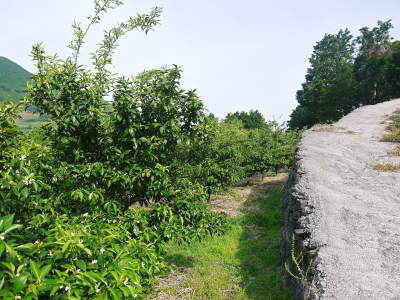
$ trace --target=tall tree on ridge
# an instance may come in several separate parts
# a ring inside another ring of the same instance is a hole
[[[390,35],[390,31],[393,27],[390,20],[386,21],[387,22],[378,21],[378,26],[371,29],[364,27],[360,29],[361,35],[356,38],[356,41],[359,46],[357,55],[354,66],[354,70],[357,81],[357,94],[359,102],[363,104],[374,104],[385,101],[390,99],[390,84],[387,79],[386,72],[387,63],[391,56],[393,43],[390,41],[393,39]]]
[[[350,111],[353,107],[354,82],[353,63],[354,45],[350,31],[348,29],[341,30],[336,34],[326,34],[323,39],[316,44],[310,60],[311,65],[308,69],[305,77],[306,81],[302,85],[302,89],[297,92],[296,96],[299,106],[292,112],[289,124],[289,128],[300,128],[312,125],[319,122],[329,122],[337,119]]]

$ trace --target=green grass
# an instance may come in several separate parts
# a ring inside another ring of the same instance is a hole
[[[184,282],[163,288],[162,292],[174,296],[181,294],[179,290],[186,290],[188,294],[183,299],[241,299],[268,300],[291,299],[291,293],[283,284],[283,276],[280,272],[279,259],[279,249],[281,237],[280,231],[282,214],[281,200],[282,194],[274,191],[271,196],[259,199],[248,204],[253,206],[258,205],[260,210],[250,212],[243,216],[231,219],[232,229],[223,236],[210,237],[200,242],[196,242],[182,246],[171,244],[167,247],[168,257],[171,263],[178,267],[187,267],[188,274]]]

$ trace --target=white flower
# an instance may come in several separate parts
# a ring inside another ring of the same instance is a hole
[[[101,289],[97,288],[95,289],[96,293],[99,293],[101,291],[99,290]]]
[[[103,254],[106,250],[103,248],[101,248],[100,250],[100,254],[101,252]]]
[[[77,268],[76,272],[80,272],[82,270],[78,269]]]
[[[68,286],[67,286],[65,287],[65,291],[67,291],[71,288]]]
[[[23,182],[25,185],[29,185],[33,183],[34,181],[35,183],[35,179],[33,178],[28,177],[30,176],[25,176],[23,180]]]
[[[95,264],[97,263],[97,260],[93,259],[95,260],[91,260],[93,261],[90,263]]]
[[[38,245],[40,242],[40,240],[37,240],[33,243],[36,245]]]
[[[21,160],[24,160],[28,157],[26,155],[22,155],[21,158]]]
[[[0,236],[0,240],[4,240],[6,238],[4,236]]]
[[[59,289],[63,289],[64,287],[62,284],[59,288]]]
[[[129,284],[128,283],[128,279],[126,278],[123,283],[125,285]]]
[[[49,257],[53,256],[52,252],[50,250],[48,254]]]

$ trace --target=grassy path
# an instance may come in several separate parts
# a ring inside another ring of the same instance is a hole
[[[281,216],[282,217],[281,199],[282,193],[280,189],[286,178],[284,175],[249,187],[237,188],[234,196],[224,197],[227,199],[215,201],[218,209],[222,210],[226,207],[236,207],[235,211],[230,210],[232,229],[223,236],[210,237],[202,241],[180,246],[173,244],[168,246],[169,259],[176,267],[175,272],[162,279],[158,290],[159,294],[150,298],[159,300],[176,299],[241,299],[268,300],[291,299],[291,293],[283,287],[282,278],[278,265],[279,255]]]

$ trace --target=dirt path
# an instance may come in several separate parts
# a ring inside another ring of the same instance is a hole
[[[380,142],[385,130],[385,120],[395,109],[400,107],[400,99],[371,106],[366,106],[356,110],[332,126],[307,131],[301,143],[299,153],[302,176],[296,187],[301,194],[305,195],[309,205],[315,209],[309,217],[309,231],[311,231],[311,241],[318,245],[323,245],[319,250],[317,267],[319,278],[316,286],[321,294],[320,299],[381,299],[400,299],[400,173],[373,171],[373,164],[385,163],[400,164],[400,157],[389,157],[387,151],[393,148],[393,144]]]
[[[230,217],[238,217],[250,211],[258,210],[260,209],[254,202],[260,197],[268,195],[269,191],[276,190],[283,190],[287,180],[288,174],[282,173],[276,176],[260,178],[252,178],[250,185],[239,186],[233,188],[228,192],[221,195],[216,195],[212,197],[211,206],[213,210],[226,212]],[[160,283],[155,289],[157,296],[151,297],[148,299],[157,300],[195,299],[192,297],[193,289],[185,283],[189,281],[193,274],[191,268],[177,267],[167,276],[159,279]],[[173,290],[173,296],[169,291]]]
[[[270,190],[282,190],[287,180],[288,175],[285,173],[281,173],[276,176],[260,178],[252,178],[249,185],[240,186],[232,188],[229,192],[223,195],[216,195],[212,197],[211,206],[216,211],[221,211],[226,213],[232,217],[240,216],[250,210],[258,210],[257,206],[251,205],[251,202],[264,195]]]

